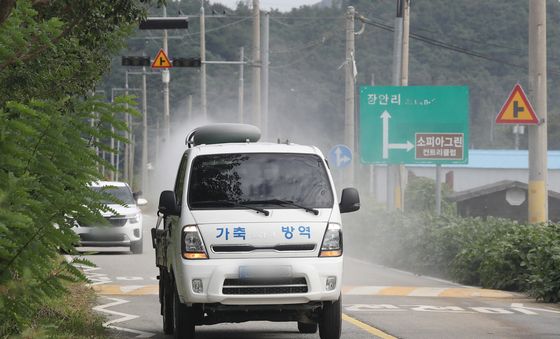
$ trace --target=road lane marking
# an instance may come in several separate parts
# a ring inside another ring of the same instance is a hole
[[[412,305],[373,304],[343,304],[345,312],[371,313],[390,312],[400,312],[404,311],[442,313],[475,313],[488,314],[500,316],[515,315],[521,314],[531,316],[541,316],[545,313],[551,313],[557,316],[560,315],[560,309],[537,308],[525,306],[519,303],[512,303],[511,306],[497,307],[478,306],[464,307],[453,305],[420,305],[416,304]]]
[[[91,282],[86,285],[90,286],[94,286],[106,284],[107,284],[113,281],[104,273],[97,273],[93,271],[101,270],[101,268],[99,267],[92,267],[81,265],[75,265],[75,266],[83,271],[86,278]]]
[[[352,286],[343,288],[343,294],[353,296],[394,296],[417,297],[440,297],[463,298],[516,298],[523,295],[510,292],[495,290],[475,288],[443,288],[421,287],[395,286]],[[155,284],[143,285],[130,285],[110,284],[110,280],[103,280],[103,277],[96,277],[101,280],[91,285],[98,294],[107,295],[157,295],[159,291],[159,287]]]
[[[445,289],[445,288],[424,287],[418,287],[420,288],[416,288],[407,295],[407,296],[416,297],[436,297],[440,295]]]
[[[541,308],[528,307],[523,305],[522,303],[511,303],[511,308],[522,313],[529,314],[534,314],[536,313],[530,311],[538,311],[551,313],[556,314],[560,314],[560,309]]]
[[[407,296],[412,292],[416,290],[416,287],[409,287],[395,286],[391,286],[393,287],[388,287],[379,291],[378,295],[387,295],[391,296],[400,295],[407,295]]]
[[[343,313],[342,315],[342,319],[358,327],[367,332],[383,339],[397,339],[397,337],[395,337],[381,330],[367,324],[347,315]]]
[[[135,296],[148,295],[158,295],[159,291],[159,285],[124,285],[106,284],[102,285],[93,286],[94,291],[101,295],[131,295]]]
[[[155,333],[148,332],[127,328],[116,326],[112,324],[121,323],[127,321],[139,318],[139,316],[110,310],[108,308],[128,303],[130,301],[122,299],[108,297],[104,297],[112,302],[106,304],[98,306],[91,308],[96,311],[101,312],[120,317],[103,323],[103,327],[131,333],[137,334],[136,338],[149,338],[155,335]]]
[[[441,297],[464,298],[514,298],[523,297],[522,294],[497,290],[468,287],[462,288],[456,288],[452,287],[448,288],[440,287],[439,288],[429,287],[399,286],[346,286],[343,290],[343,294],[348,295],[373,296],[396,296],[419,297]]]

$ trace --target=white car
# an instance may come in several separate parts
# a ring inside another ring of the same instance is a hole
[[[109,181],[101,181],[90,184],[92,190],[105,192],[115,197],[125,205],[117,204],[113,201],[107,200],[102,202],[115,212],[107,211],[101,212],[108,225],[88,224],[78,221],[74,230],[80,236],[80,245],[87,247],[130,247],[131,252],[135,254],[139,254],[143,252],[142,237],[143,232],[142,225],[142,212],[139,207],[146,204],[146,200],[142,198],[136,199],[128,184],[123,182]]]
[[[343,262],[342,224],[340,213],[359,210],[359,195],[354,188],[343,189],[341,204],[336,203],[336,194],[332,178],[323,155],[316,147],[291,144],[257,143],[260,133],[255,126],[234,124],[219,124],[202,127],[194,131],[187,139],[189,145],[180,162],[174,190],[161,192],[158,213],[164,216],[163,227],[152,229],[157,264],[160,269],[160,296],[164,333],[174,333],[176,338],[193,338],[196,325],[263,320],[297,322],[300,333],[319,333],[322,339],[339,339],[341,331],[341,293]]]

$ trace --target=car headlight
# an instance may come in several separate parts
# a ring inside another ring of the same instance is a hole
[[[182,241],[182,254],[185,259],[208,259],[208,258],[202,238],[198,228],[196,225],[188,225],[183,228]]]
[[[342,255],[343,244],[342,241],[342,231],[340,225],[336,224],[328,224],[328,226],[324,236],[321,248],[319,255],[321,257],[337,257]]]

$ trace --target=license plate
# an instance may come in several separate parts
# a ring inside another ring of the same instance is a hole
[[[239,275],[240,279],[268,278],[287,278],[292,276],[292,266],[283,265],[281,266],[239,266]]]

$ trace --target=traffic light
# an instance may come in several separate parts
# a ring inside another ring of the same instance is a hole
[[[177,58],[173,60],[173,67],[197,67],[195,68],[201,67],[201,59],[199,58]]]
[[[123,56],[122,59],[122,63],[121,61],[122,66],[149,66],[151,65],[150,58],[145,56],[140,56],[142,57],[136,56]]]
[[[139,29],[143,30],[150,29],[188,29],[188,17],[150,17],[140,23]]]

